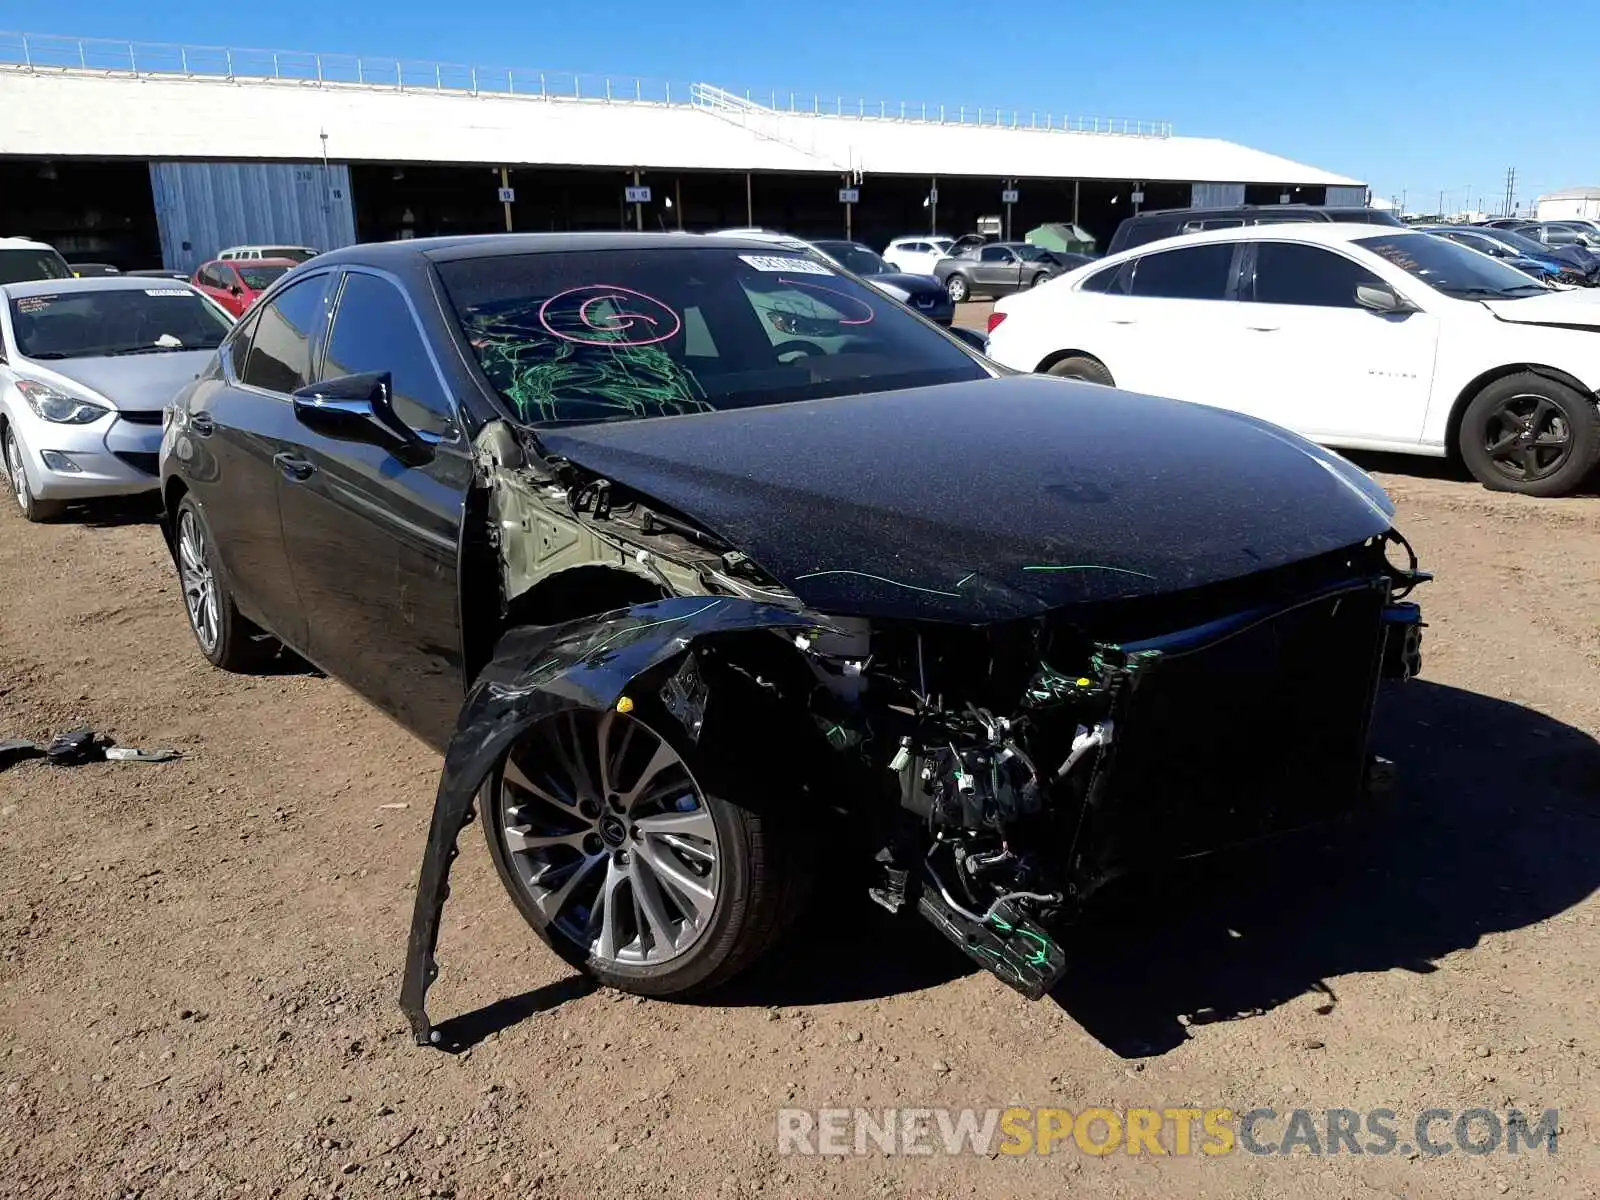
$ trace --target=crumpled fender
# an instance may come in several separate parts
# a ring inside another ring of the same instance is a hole
[[[449,895],[448,877],[460,832],[474,818],[474,799],[509,748],[539,719],[569,709],[604,710],[613,706],[637,676],[685,652],[693,642],[719,634],[768,628],[829,628],[814,615],[732,597],[687,596],[667,599],[555,626],[516,630],[506,636],[466,699],[445,758],[416,893],[400,1002],[419,1045],[435,1044],[438,1036],[425,1012],[426,992],[438,973],[434,955],[443,906]]]

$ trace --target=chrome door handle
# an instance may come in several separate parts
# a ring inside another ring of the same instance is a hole
[[[1259,326],[1254,325],[1246,327],[1251,331],[1262,332],[1270,332],[1277,331],[1281,328],[1277,326]]]

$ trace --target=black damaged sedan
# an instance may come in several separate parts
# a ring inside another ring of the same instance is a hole
[[[320,256],[266,293],[173,408],[162,447],[165,525],[198,646],[217,667],[244,671],[283,644],[341,680],[446,753],[417,895],[401,1002],[422,1042],[433,1033],[423,1006],[457,835],[480,812],[494,863],[516,907],[551,948],[604,983],[650,996],[685,995],[726,981],[771,945],[812,887],[854,886],[906,920],[927,919],[1010,986],[1038,997],[1067,969],[1074,921],[1098,886],[1125,871],[1357,810],[1384,766],[1367,751],[1378,680],[1418,669],[1420,613],[1404,596],[1422,580],[1381,489],[1341,458],[1273,426],[1231,412],[1002,370],[851,276],[761,242],[679,235],[509,235],[360,246]]]

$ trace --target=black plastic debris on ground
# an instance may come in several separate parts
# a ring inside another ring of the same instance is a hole
[[[58,766],[72,766],[105,761],[145,762],[149,763],[173,761],[181,757],[180,751],[170,749],[145,750],[116,745],[114,741],[87,728],[81,728],[60,734],[47,742],[36,742],[25,739],[0,740],[0,771],[26,759],[43,758]]]

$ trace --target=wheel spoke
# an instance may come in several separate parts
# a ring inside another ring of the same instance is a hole
[[[678,756],[664,740],[658,742],[654,753],[631,788],[618,792],[624,811],[631,811],[638,800],[661,775],[679,764]]]
[[[620,893],[630,881],[627,871],[608,858],[606,875],[598,901],[600,912],[600,926],[598,938],[594,944],[594,952],[604,959],[615,961],[622,947],[618,940],[620,936],[620,917],[619,912],[622,902]]]
[[[670,851],[661,851],[649,842],[636,843],[635,852],[643,867],[653,872],[694,910],[698,921],[708,918],[715,905],[715,894],[705,881],[693,875],[675,859]]]
[[[534,902],[546,918],[552,922],[558,919],[581,885],[592,878],[598,865],[609,861],[608,855],[603,854],[587,856],[573,867],[560,885],[541,895],[534,895]],[[544,887],[542,875],[533,881],[537,887]]]
[[[546,835],[527,832],[508,826],[505,830],[507,844],[512,851],[522,853],[564,846],[583,852],[585,840],[592,835],[588,828],[570,833]]]
[[[656,879],[647,868],[641,868],[636,857],[629,864],[633,895],[640,915],[641,929],[648,929],[653,946],[676,950],[677,937],[673,930],[673,922],[667,911],[665,902]]]
[[[1487,445],[1487,452],[1492,456],[1498,457],[1515,448],[1520,439],[1522,430],[1518,429],[1513,429],[1503,433],[1499,438]]]
[[[709,842],[715,841],[716,834],[714,822],[709,812],[703,806],[690,812],[672,813],[638,818],[635,823],[639,831],[646,836],[657,836],[669,834],[679,834]]]
[[[534,783],[513,758],[508,757],[503,773],[505,779],[517,788],[546,803],[568,812],[575,810],[576,802],[561,797],[542,786]]]

